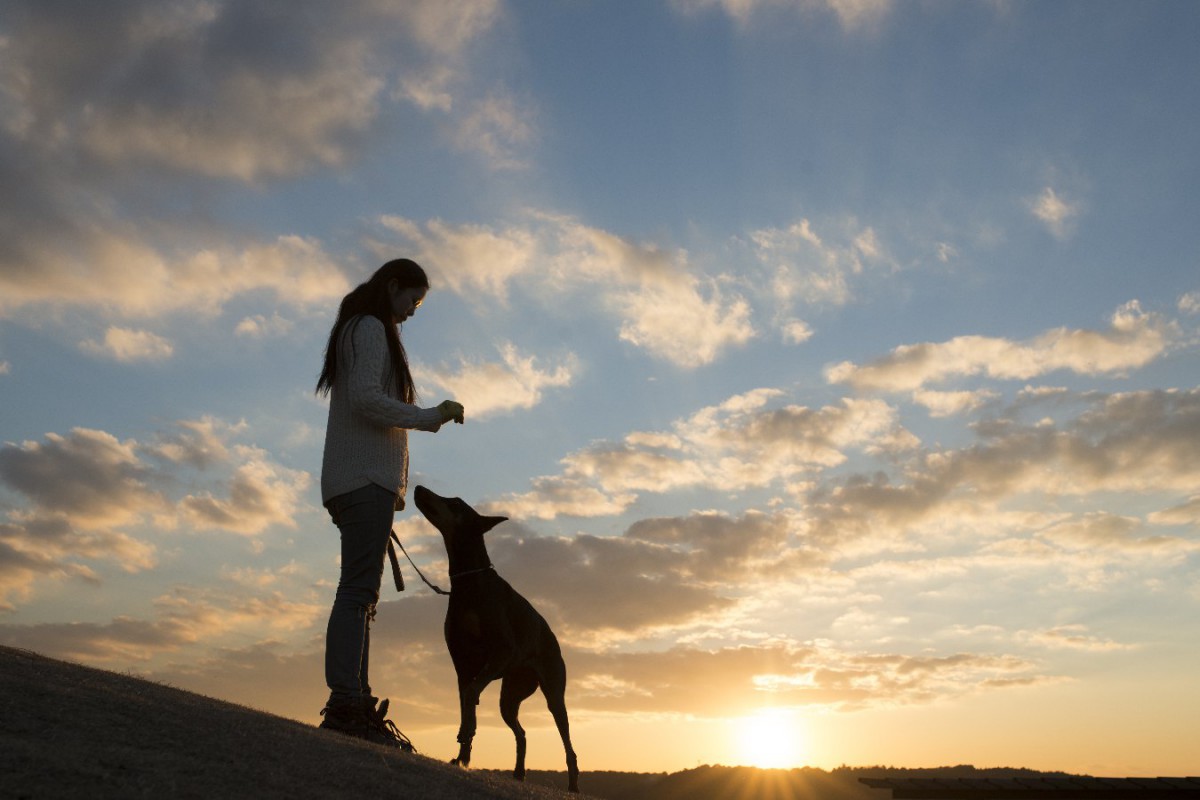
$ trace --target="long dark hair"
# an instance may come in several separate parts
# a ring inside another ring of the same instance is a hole
[[[338,343],[345,327],[352,321],[356,325],[362,315],[374,316],[384,324],[393,372],[400,399],[408,403],[416,402],[416,394],[405,350],[393,321],[392,308],[388,288],[390,281],[397,280],[400,289],[413,288],[429,289],[429,282],[426,273],[417,263],[409,259],[397,259],[385,263],[366,281],[347,294],[342,301],[326,347],[323,367],[316,386],[317,394],[328,395],[334,384],[338,369]]]

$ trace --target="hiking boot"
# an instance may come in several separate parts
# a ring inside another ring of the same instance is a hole
[[[324,718],[320,724],[319,728],[336,732],[357,738],[367,738],[370,727],[360,702],[337,702],[331,701],[319,712]]]
[[[370,731],[368,736],[369,740],[385,745],[399,748],[406,752],[416,753],[415,748],[411,742],[397,727],[391,720],[386,719],[389,703],[389,699],[382,699],[376,708],[377,699],[373,697],[364,698],[363,710]]]
[[[318,727],[385,746],[398,748],[408,752],[416,752],[413,745],[386,716],[389,701],[384,699],[376,709],[376,697],[365,697],[361,701],[331,702],[320,712],[324,719]]]

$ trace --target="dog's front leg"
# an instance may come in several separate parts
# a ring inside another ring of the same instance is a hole
[[[459,755],[450,762],[465,768],[469,767],[471,756],[473,738],[477,727],[476,710],[480,692],[475,692],[473,698],[468,684],[460,679],[459,684],[460,708],[460,727],[457,738],[460,745]]]

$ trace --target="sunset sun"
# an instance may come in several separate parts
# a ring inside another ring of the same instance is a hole
[[[807,744],[803,723],[792,713],[781,709],[765,709],[735,720],[734,734],[736,746],[737,764],[766,768],[788,768],[801,766],[805,763]]]

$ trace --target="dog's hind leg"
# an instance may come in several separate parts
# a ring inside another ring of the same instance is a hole
[[[525,777],[526,737],[525,732],[518,720],[519,705],[538,688],[538,677],[531,669],[523,667],[511,671],[504,675],[501,686],[500,711],[503,720],[513,732],[516,743],[516,759],[513,776],[516,780],[523,781]]]
[[[560,660],[548,673],[541,676],[541,687],[563,743],[566,757],[568,776],[568,792],[577,793],[579,772],[577,758],[570,739],[568,714],[565,703],[566,673],[565,664]]]

